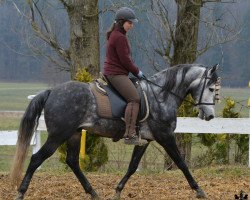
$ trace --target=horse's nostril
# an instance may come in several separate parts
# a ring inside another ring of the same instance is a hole
[[[214,118],[214,115],[210,115],[209,117],[209,121],[210,120]]]

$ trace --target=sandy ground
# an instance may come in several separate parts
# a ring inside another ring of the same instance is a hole
[[[135,175],[130,179],[122,193],[122,199],[149,199],[147,200],[156,199],[172,200],[181,199],[183,200],[188,199],[196,199],[195,194],[190,188],[186,180],[180,172],[166,172],[168,173],[141,175],[143,174]],[[24,199],[31,200],[80,200],[90,199],[89,195],[85,194],[80,184],[72,173],[55,174],[44,172],[35,173],[29,188]],[[239,176],[236,174],[223,176],[225,175],[219,174],[218,176],[214,175],[204,175],[203,172],[195,172],[194,175],[199,184],[207,194],[208,199],[217,200],[226,200],[235,199],[234,194],[239,194],[242,189],[244,191],[250,195],[250,178],[249,174],[250,170],[247,170],[245,176],[243,173]],[[112,199],[114,193],[114,189],[118,183],[122,176],[123,175],[98,173],[100,174],[88,173],[87,176],[91,184],[102,199]],[[16,192],[11,189],[9,181],[9,175],[5,173],[0,173],[0,200],[7,200],[14,199]]]

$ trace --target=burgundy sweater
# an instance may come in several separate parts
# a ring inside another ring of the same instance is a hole
[[[126,31],[125,30],[118,27],[115,27],[115,28],[110,35],[109,39],[107,43],[106,52],[106,60],[104,64],[104,75],[128,75],[130,71],[135,76],[139,73],[139,69],[133,63],[131,59],[131,52],[126,35]]]

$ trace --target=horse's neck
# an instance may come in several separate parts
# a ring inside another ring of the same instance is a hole
[[[154,119],[158,120],[167,121],[175,119],[177,115],[177,111],[179,107],[183,101],[189,90],[198,89],[190,85],[198,81],[200,77],[204,70],[199,67],[195,68],[192,67],[192,69],[185,69],[181,68],[177,71],[173,71],[169,74],[166,70],[156,74],[148,80],[160,86],[157,86],[145,80],[141,82],[142,87],[148,96],[149,103],[150,107],[150,113]]]
[[[164,96],[168,96],[168,98],[166,102],[162,101],[161,103],[164,107],[164,103],[167,104],[171,103],[171,106],[173,106],[177,109],[181,104],[186,96],[187,95],[190,84],[203,74],[204,69],[199,67],[195,68],[195,67],[186,72],[184,81],[182,77],[184,72],[183,73],[183,68],[178,69],[178,71],[176,74],[175,80],[171,80],[173,79],[167,75],[168,70],[172,69],[168,69],[163,71],[156,74],[150,78],[148,79],[152,82],[155,83],[160,86],[162,87],[160,87],[157,86],[151,83],[147,83],[146,81],[143,81],[144,84],[143,89],[148,91],[146,92],[155,98],[156,98],[161,101],[161,97]],[[167,85],[172,81],[174,81],[172,89],[168,88],[164,90],[160,88]]]

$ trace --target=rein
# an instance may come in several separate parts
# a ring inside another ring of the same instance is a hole
[[[206,69],[200,81],[200,84],[204,78],[205,79],[202,89],[202,90],[198,103],[194,103],[186,99],[181,97],[175,93],[171,91],[168,90],[166,91],[173,95],[177,97],[182,101],[185,101],[193,105],[193,106],[204,105],[215,105],[215,102],[211,103],[202,102],[202,99],[206,84],[208,78],[210,80],[211,78],[207,76],[208,69]],[[143,79],[147,82],[156,86],[163,89],[163,86],[161,86],[151,81],[145,77]]]
[[[192,102],[184,98],[183,98],[171,91],[168,90],[166,91],[173,95],[177,97],[182,101],[185,101],[190,103],[194,106],[195,106],[197,105]],[[163,86],[161,86],[149,80],[145,77],[144,78],[145,81],[158,87],[163,89]]]

